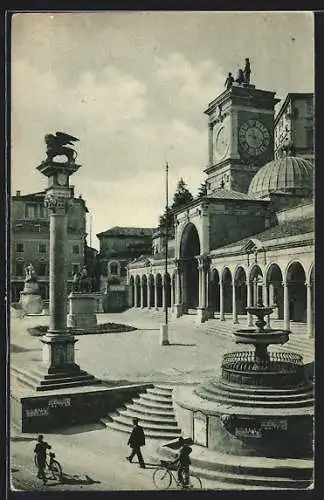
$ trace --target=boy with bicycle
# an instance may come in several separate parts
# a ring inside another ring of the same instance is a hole
[[[179,446],[180,444],[180,449],[179,453],[176,458],[172,463],[177,465],[177,469],[178,479],[179,483],[182,484],[183,488],[188,487],[189,481],[189,467],[191,463],[189,456],[193,449],[187,444],[181,435],[178,440]]]
[[[47,442],[43,440],[43,435],[39,435],[38,438],[37,443],[34,450],[35,456],[36,466],[37,464],[38,470],[37,477],[43,480],[45,486],[47,481],[45,472],[46,462],[46,457],[47,449],[51,449],[51,447]]]

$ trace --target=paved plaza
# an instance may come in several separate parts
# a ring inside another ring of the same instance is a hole
[[[103,323],[113,322],[134,325],[138,330],[122,333],[79,336],[76,346],[76,360],[82,368],[105,381],[124,384],[142,382],[164,383],[178,385],[199,383],[213,376],[219,371],[222,355],[229,350],[238,350],[229,332],[235,328],[228,319],[222,323],[217,320],[212,320],[208,328],[204,325],[196,325],[194,316],[184,316],[178,320],[171,318],[169,326],[170,346],[161,346],[159,327],[164,315],[156,312],[130,310],[119,314],[98,314],[98,322]],[[153,488],[152,475],[154,464],[146,470],[141,470],[135,464],[131,465],[125,460],[128,450],[126,444],[127,436],[97,424],[93,426],[82,426],[71,429],[63,429],[46,435],[62,464],[66,474],[65,481],[60,485],[50,481],[46,489],[69,490],[109,490],[130,489],[149,490]],[[11,364],[25,366],[41,361],[42,352],[39,338],[31,336],[27,331],[28,327],[36,325],[47,325],[49,317],[45,316],[34,316],[21,319],[12,316],[11,325]],[[21,435],[13,430],[11,448],[11,466],[14,486],[19,489],[45,489],[36,478],[32,454],[35,436],[28,434]],[[311,361],[313,340],[308,338],[300,325],[296,326],[298,333],[292,334],[292,340],[287,344],[294,343],[305,350],[305,362]],[[158,443],[154,440],[149,440],[144,452],[147,458],[153,455]],[[204,480],[204,487],[210,489],[225,488],[221,483]],[[246,320],[242,316],[239,327],[245,326]],[[83,458],[86,452],[87,460]]]

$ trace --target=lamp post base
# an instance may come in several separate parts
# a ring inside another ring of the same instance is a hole
[[[161,332],[160,341],[160,345],[170,345],[170,343],[168,337],[168,325],[166,324],[164,324],[160,326],[160,334]]]

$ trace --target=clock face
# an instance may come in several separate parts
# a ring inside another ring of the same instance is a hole
[[[221,160],[226,154],[228,150],[229,144],[229,138],[228,129],[226,125],[221,125],[221,127],[220,128],[216,128],[214,135],[214,156],[215,160]]]
[[[266,152],[269,146],[270,142],[270,136],[269,132],[267,128],[261,121],[254,119],[249,119],[240,127],[239,134],[239,141],[241,146],[245,152],[252,156],[258,156]]]
[[[68,179],[68,175],[62,172],[58,172],[56,177],[57,181],[58,184],[62,186],[66,184]]]

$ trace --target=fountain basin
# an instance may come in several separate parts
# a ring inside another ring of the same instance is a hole
[[[240,330],[235,330],[234,334],[236,338],[235,342],[238,343],[257,345],[258,344],[264,344],[268,345],[273,344],[282,344],[286,343],[289,339],[289,332],[284,330],[264,330],[261,332],[256,332],[255,329],[244,329]]]

